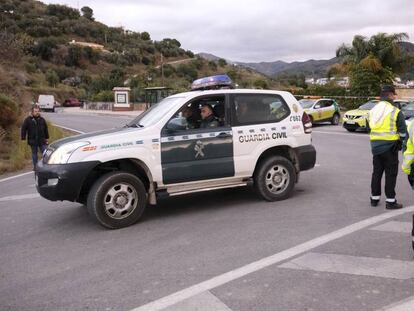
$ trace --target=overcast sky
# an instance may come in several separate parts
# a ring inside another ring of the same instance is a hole
[[[406,32],[410,37],[409,41],[414,42],[414,0],[237,0],[87,0],[51,0],[42,2],[64,4],[77,8],[88,6],[93,8],[95,19],[110,26],[122,26],[127,29],[139,32],[148,31],[154,41],[166,38],[174,38],[181,42],[183,48],[197,52],[205,52],[236,61],[253,62],[282,60],[287,61],[301,61],[311,59],[328,59],[334,57],[336,48],[343,43],[350,44],[354,35],[359,34],[368,37],[379,32],[393,33]]]

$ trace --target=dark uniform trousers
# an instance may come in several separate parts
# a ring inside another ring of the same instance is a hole
[[[387,151],[378,155],[373,155],[373,170],[371,184],[371,192],[372,196],[381,196],[381,181],[383,173],[385,172],[385,190],[386,198],[390,199],[394,199],[396,195],[395,190],[396,183],[398,171],[398,163],[399,163],[397,150],[391,149]]]

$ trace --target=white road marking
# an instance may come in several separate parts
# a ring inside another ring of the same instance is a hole
[[[390,211],[364,220],[327,234],[316,238],[265,258],[256,261],[212,278],[179,291],[149,303],[133,309],[133,311],[152,311],[161,310],[194,296],[222,285],[257,271],[311,250],[322,245],[378,223],[409,212],[414,212],[414,206],[410,206],[399,210]]]
[[[4,197],[0,197],[0,202],[10,201],[19,200],[31,199],[35,198],[39,198],[41,196],[37,193],[30,193],[32,194],[16,195],[8,196]]]
[[[208,291],[202,293],[188,299],[166,308],[165,311],[208,311],[212,310],[217,311],[232,311],[225,304],[210,292]]]
[[[414,296],[413,296],[404,300],[391,305],[384,308],[382,308],[379,310],[377,311],[413,311],[414,309]]]
[[[81,134],[82,134],[86,133],[78,130],[77,130],[67,127],[56,124],[52,124],[57,127],[58,127],[71,131]]]
[[[313,130],[312,133],[318,133],[334,135],[344,135],[350,137],[362,137],[368,140],[369,140],[369,136],[363,134],[359,134],[345,133],[333,132],[321,131]]]
[[[410,222],[390,221],[380,225],[369,229],[372,230],[389,232],[402,233],[411,233],[412,227],[412,223]]]
[[[1,179],[0,178],[0,182],[4,182],[10,180],[23,176],[30,174],[34,174],[34,172],[32,171],[24,173],[17,175],[15,175],[7,178]]]
[[[406,261],[380,258],[360,257],[347,255],[329,254],[313,253],[311,252],[278,266],[280,268],[284,268],[300,270],[310,270],[314,271],[347,274],[363,276],[368,276],[388,278],[403,280],[414,278],[414,262],[410,261]]]

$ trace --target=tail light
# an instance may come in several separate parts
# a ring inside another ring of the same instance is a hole
[[[304,132],[309,134],[312,133],[312,123],[310,118],[305,111],[304,113],[303,111],[302,121],[304,129]]]

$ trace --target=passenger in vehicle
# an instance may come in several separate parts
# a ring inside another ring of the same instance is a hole
[[[242,101],[237,103],[237,119],[239,123],[245,123],[250,121],[250,116],[248,110],[249,107],[247,102]]]
[[[218,119],[214,116],[212,106],[209,104],[203,104],[201,108],[201,115],[202,119],[201,121],[200,128],[210,128],[219,127],[219,123]]]
[[[224,126],[225,122],[225,110],[224,103],[218,103],[220,104],[216,104],[213,108],[213,113],[217,118],[219,122],[220,126]]]
[[[190,106],[187,107],[186,106],[182,112],[183,117],[185,117],[187,122],[187,129],[195,129],[200,127],[200,121],[201,117],[198,108]]]

